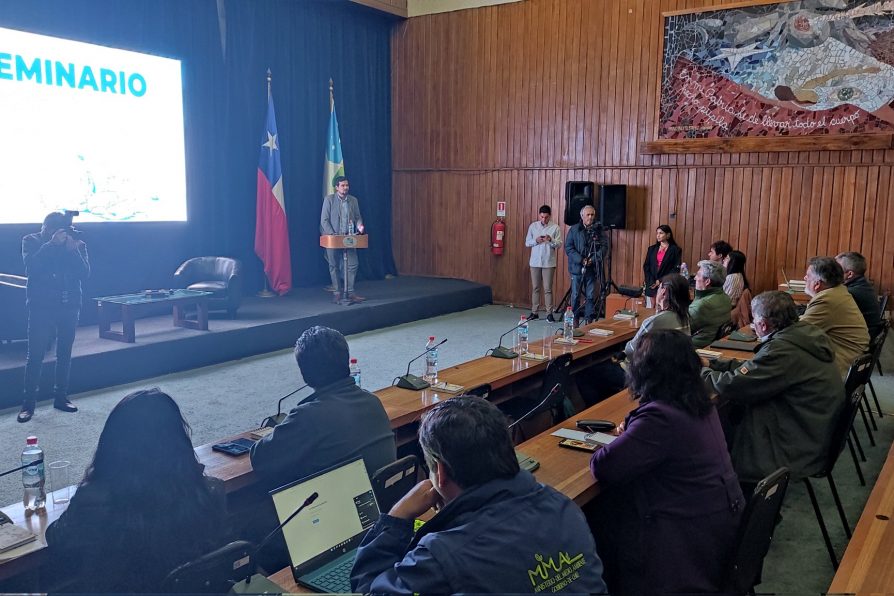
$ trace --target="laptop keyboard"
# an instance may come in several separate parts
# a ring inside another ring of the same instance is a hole
[[[345,593],[351,591],[350,582],[350,573],[354,562],[353,558],[349,558],[316,578],[312,581],[315,585],[324,589],[329,592],[338,593]]]

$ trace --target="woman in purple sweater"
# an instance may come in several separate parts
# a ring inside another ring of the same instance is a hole
[[[601,490],[590,517],[605,567],[604,577],[611,594],[635,594],[720,592],[745,501],[731,463],[717,413],[699,376],[701,364],[688,336],[677,330],[657,330],[643,336],[636,352],[632,355],[627,372],[629,393],[640,402],[621,425],[619,438],[594,453],[589,466]]]

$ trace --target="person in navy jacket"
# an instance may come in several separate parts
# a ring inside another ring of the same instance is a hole
[[[418,593],[533,593],[538,592],[603,593],[607,590],[602,579],[602,564],[582,512],[570,499],[535,480],[531,474],[519,468],[504,416],[494,405],[479,397],[461,396],[439,403],[424,416],[418,438],[431,476],[418,484],[372,527],[359,548],[351,576],[352,589],[357,592],[401,594]],[[413,535],[414,519],[433,508],[438,512]]]

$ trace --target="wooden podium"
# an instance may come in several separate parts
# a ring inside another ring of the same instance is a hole
[[[348,281],[347,249],[364,249],[368,248],[368,244],[369,236],[365,234],[361,235],[320,235],[320,246],[327,249],[337,249],[342,251],[343,259],[343,270],[344,280],[342,296],[339,303],[343,305],[351,305],[353,302],[348,295],[347,289]]]

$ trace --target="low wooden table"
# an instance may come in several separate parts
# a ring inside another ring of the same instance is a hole
[[[201,291],[182,289],[175,289],[159,295],[146,292],[124,295],[95,298],[97,305],[99,328],[99,337],[129,343],[135,343],[135,319],[140,314],[159,304],[171,304],[173,308],[173,325],[196,330],[208,330],[208,300],[213,293]],[[112,317],[120,310],[123,331],[111,331]],[[197,320],[187,319],[185,315],[186,307],[196,305]]]

